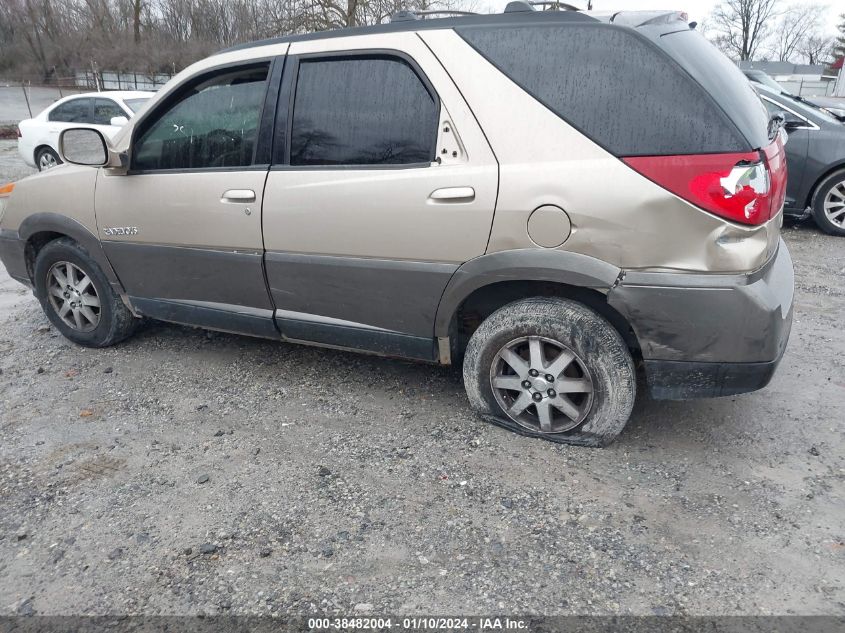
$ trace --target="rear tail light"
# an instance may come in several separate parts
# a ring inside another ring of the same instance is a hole
[[[643,175],[687,201],[712,213],[736,222],[752,225],[758,225],[766,222],[778,213],[784,202],[786,178],[786,165],[782,141],[779,136],[768,146],[759,152],[666,156],[636,157],[623,158],[624,162]]]

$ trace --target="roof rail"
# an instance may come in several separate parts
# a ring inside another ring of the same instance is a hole
[[[421,11],[407,10],[399,11],[393,14],[390,19],[390,23],[397,22],[408,21],[424,19],[428,16],[441,14],[444,15],[453,15],[462,16],[477,15],[477,12],[456,10],[447,10],[422,10]]]

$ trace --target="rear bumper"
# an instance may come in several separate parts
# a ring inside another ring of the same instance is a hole
[[[771,361],[755,363],[727,363],[644,360],[649,390],[652,398],[664,400],[681,400],[727,396],[745,393],[761,389],[769,383],[780,361],[780,358]]]
[[[683,399],[732,395],[757,390],[768,384],[785,350],[791,328],[794,277],[791,258],[785,243],[781,239],[776,253],[762,269],[749,274],[732,275],[714,274],[643,273],[629,272],[608,295],[609,303],[626,317],[636,333],[642,351],[649,387],[653,397],[660,399]]]
[[[21,157],[28,166],[35,168],[37,167],[34,157],[34,146],[23,137],[19,137],[18,142],[18,152]]]
[[[16,280],[29,286],[31,285],[26,263],[25,252],[25,241],[21,239],[16,231],[0,230],[0,261],[5,267],[9,275]]]

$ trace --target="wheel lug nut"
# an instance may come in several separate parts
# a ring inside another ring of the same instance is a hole
[[[539,372],[535,369],[530,369],[529,371],[529,375],[533,377],[537,377],[539,374]]]
[[[545,379],[546,381],[551,383],[554,382],[554,378],[551,374],[547,374],[545,377]]]
[[[541,393],[537,392],[535,392],[532,397],[534,401],[538,402],[542,400],[543,399],[543,395]]]
[[[547,392],[549,397],[553,397],[552,398],[556,397],[556,391],[553,389],[549,389]]]
[[[531,382],[527,380],[525,380],[521,383],[523,387],[527,389],[531,387]]]

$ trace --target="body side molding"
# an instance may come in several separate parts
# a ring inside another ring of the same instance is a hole
[[[132,303],[141,315],[163,321],[231,333],[270,339],[279,340],[280,336],[273,321],[273,311],[267,310],[212,302],[186,301],[167,299],[153,299],[138,297],[129,297]]]

